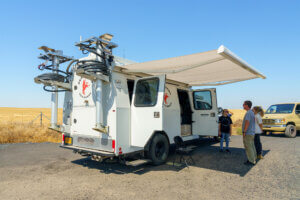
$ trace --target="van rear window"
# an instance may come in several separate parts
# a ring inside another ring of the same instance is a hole
[[[151,79],[147,79],[139,80],[136,85],[135,95],[134,104],[137,107],[148,107],[155,106],[157,101],[158,92],[159,86],[159,79],[157,78],[149,78]]]
[[[195,110],[211,110],[212,108],[212,101],[211,92],[207,90],[208,91],[196,91],[193,93],[194,105]]]

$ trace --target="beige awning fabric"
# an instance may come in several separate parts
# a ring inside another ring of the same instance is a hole
[[[152,75],[166,74],[168,79],[175,81],[184,83],[190,86],[197,86],[220,85],[252,79],[259,78],[265,79],[266,77],[222,45],[216,50],[199,53],[183,56],[140,63],[135,63],[122,66],[124,72],[144,73]]]

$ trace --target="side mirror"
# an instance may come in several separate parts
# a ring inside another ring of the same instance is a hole
[[[223,110],[223,108],[222,107],[218,107],[218,114],[222,114]]]
[[[300,110],[296,110],[295,113],[296,114],[300,114]]]

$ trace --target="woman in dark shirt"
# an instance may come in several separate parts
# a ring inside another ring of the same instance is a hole
[[[224,109],[222,115],[219,119],[219,136],[221,136],[220,147],[220,152],[223,152],[223,143],[225,138],[226,144],[226,152],[230,152],[229,149],[229,138],[232,134],[232,121],[231,119],[228,115],[229,113],[227,109]]]

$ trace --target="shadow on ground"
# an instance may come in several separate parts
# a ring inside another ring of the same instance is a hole
[[[245,150],[242,148],[236,148],[234,147],[230,148],[231,153],[219,152],[219,146],[212,140],[208,139],[204,139],[196,142],[197,148],[193,151],[192,156],[196,164],[187,163],[190,166],[207,169],[235,174],[237,174],[243,177],[250,171],[252,167],[257,167],[255,166],[247,166],[243,164],[246,160]],[[150,171],[175,171],[177,172],[188,167],[183,163],[178,163],[178,159],[179,155],[174,154],[174,150],[173,146],[170,150],[170,154],[168,160],[165,165],[155,166],[151,165],[147,165],[136,167],[132,167],[121,164],[116,161],[109,161],[100,163],[92,160],[89,158],[84,158],[72,161],[72,163],[86,167],[92,169],[98,169],[102,173],[106,173],[123,174],[132,173],[136,174],[141,175]],[[263,155],[266,156],[270,150],[263,151]],[[176,162],[174,167],[173,165],[173,161],[176,156]]]
[[[275,137],[286,138],[290,138],[284,135],[286,134],[282,133],[268,133],[270,134],[262,135],[260,136],[265,137]],[[300,131],[298,131],[296,137],[299,137],[300,135]]]

